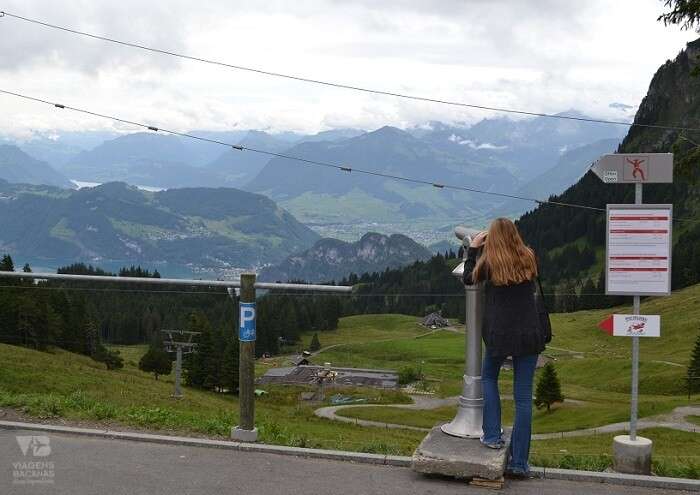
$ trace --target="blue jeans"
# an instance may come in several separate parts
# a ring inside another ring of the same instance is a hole
[[[513,391],[515,404],[515,416],[511,440],[509,469],[529,472],[528,460],[531,434],[533,381],[538,355],[531,355],[513,357],[514,375]],[[483,441],[487,443],[497,442],[501,437],[501,411],[498,384],[499,371],[506,357],[492,357],[486,349],[482,370],[482,378],[484,401],[483,422],[482,426],[484,435]]]

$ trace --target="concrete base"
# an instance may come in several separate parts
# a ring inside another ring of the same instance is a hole
[[[441,430],[441,426],[437,426],[432,429],[413,454],[412,467],[414,471],[425,474],[437,474],[464,479],[479,478],[494,480],[499,479],[503,476],[507,460],[508,445],[510,441],[509,433],[503,436],[507,446],[501,450],[490,449],[482,445],[478,439],[466,439],[447,435]]]
[[[251,430],[242,429],[237,426],[231,429],[231,439],[236,441],[249,443],[253,443],[257,441],[258,433],[258,428]]]
[[[613,468],[616,472],[630,474],[638,474],[647,475],[651,474],[652,444],[652,440],[637,436],[635,441],[632,441],[628,435],[614,436],[613,445]]]

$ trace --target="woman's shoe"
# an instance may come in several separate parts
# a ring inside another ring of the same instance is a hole
[[[497,441],[493,442],[485,442],[482,436],[480,439],[480,443],[486,447],[492,449],[499,450],[504,448],[505,446],[505,441],[502,439],[498,439]]]

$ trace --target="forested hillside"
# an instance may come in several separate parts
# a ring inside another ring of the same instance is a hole
[[[152,265],[160,263],[219,271],[234,268],[245,268],[281,259],[292,253],[309,247],[320,237],[265,196],[230,188],[190,188],[148,192],[123,183],[110,183],[74,191],[45,186],[9,184],[0,180],[0,249],[22,259],[41,259],[51,266],[86,260],[112,261],[121,264],[139,263]]]
[[[181,286],[134,284],[76,281],[46,281],[35,283],[28,279],[2,279],[0,291],[0,342],[43,350],[55,346],[103,360],[104,344],[159,344],[162,339],[161,330],[186,330],[203,332],[202,342],[208,342],[213,353],[222,351],[219,339],[225,339],[237,333],[237,313],[234,303],[223,288],[205,287],[185,288]],[[336,329],[341,308],[338,298],[300,294],[292,295],[270,291],[259,296],[258,337],[256,351],[259,356],[264,353],[277,354],[282,336],[286,342],[296,342],[301,332],[310,330],[323,331]],[[61,274],[117,276],[96,267],[77,263],[58,269]],[[159,277],[159,273],[133,266],[120,270],[119,277]],[[12,259],[6,254],[0,263],[0,271],[16,271]],[[31,271],[26,264],[23,271]]]
[[[700,146],[700,132],[653,128],[642,125],[664,125],[700,128],[700,77],[691,74],[700,64],[700,39],[692,43],[672,61],[663,65],[652,79],[647,96],[642,101],[634,121],[638,126],[632,127],[617,151],[624,153],[653,152],[674,152],[674,184],[651,184],[644,187],[644,203],[674,203],[673,288],[679,288],[700,282]],[[521,217],[518,225],[528,243],[534,247],[540,257],[543,275],[547,285],[562,291],[599,292],[603,267],[603,251],[605,239],[605,216],[603,212],[576,208],[548,205],[542,205]],[[576,184],[560,195],[551,199],[555,201],[604,208],[607,203],[632,203],[634,199],[633,185],[604,184],[590,171]]]

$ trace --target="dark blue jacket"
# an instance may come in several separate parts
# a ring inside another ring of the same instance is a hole
[[[488,354],[492,356],[516,356],[538,354],[545,349],[545,342],[544,333],[541,328],[535,296],[536,291],[535,282],[531,280],[516,285],[498,286],[492,284],[487,276],[484,281],[485,301],[482,336]],[[463,282],[467,285],[473,285],[472,275],[476,262],[478,249],[470,247],[467,252],[464,269]]]

